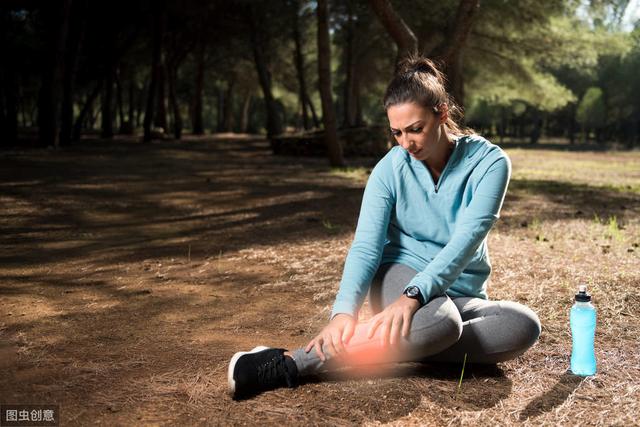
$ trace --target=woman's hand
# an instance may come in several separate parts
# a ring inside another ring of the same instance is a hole
[[[400,332],[403,338],[409,336],[411,321],[414,314],[420,307],[420,301],[410,298],[402,294],[397,300],[388,306],[381,312],[371,318],[368,333],[368,339],[372,339],[378,328],[381,327],[381,342],[383,347],[389,345],[394,346],[400,341]]]
[[[313,339],[309,342],[304,351],[308,353],[315,347],[316,352],[322,361],[326,361],[326,357],[322,349],[323,344],[327,347],[332,356],[337,356],[346,353],[344,346],[348,343],[354,332],[356,321],[351,315],[341,313],[336,315],[324,329]]]

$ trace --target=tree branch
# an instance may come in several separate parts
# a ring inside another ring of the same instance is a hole
[[[403,20],[395,11],[389,0],[369,0],[370,6],[388,33],[392,38],[396,44],[398,49],[397,59],[397,63],[406,56],[417,53],[418,49],[418,42],[414,33]]]
[[[479,9],[479,0],[461,0],[459,4],[456,16],[445,38],[447,41],[442,54],[442,59],[445,64],[451,64],[464,46],[472,27],[474,19]]]

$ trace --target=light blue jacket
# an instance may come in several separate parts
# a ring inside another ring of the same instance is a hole
[[[416,285],[426,301],[437,295],[464,296],[487,298],[486,283],[491,271],[486,239],[488,232],[497,219],[503,202],[511,172],[510,160],[502,149],[476,134],[457,138],[455,147],[436,185],[425,165],[399,146],[394,147],[375,166],[366,185],[354,240],[347,256],[339,291],[331,314],[347,313],[356,317],[379,265],[386,263],[402,263],[419,272],[407,286]]]

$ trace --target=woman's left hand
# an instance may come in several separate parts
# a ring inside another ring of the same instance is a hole
[[[368,339],[372,339],[378,328],[382,328],[380,336],[382,345],[385,347],[389,345],[394,346],[399,342],[401,333],[403,338],[409,336],[411,321],[414,314],[420,307],[420,301],[410,298],[402,294],[397,300],[388,306],[382,311],[371,318],[368,333]]]

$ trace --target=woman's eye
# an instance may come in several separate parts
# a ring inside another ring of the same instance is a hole
[[[400,136],[401,132],[397,131],[393,131],[392,129],[391,134],[395,137]]]
[[[421,127],[417,127],[419,128],[412,128],[410,131],[413,133],[419,133],[424,129]]]

